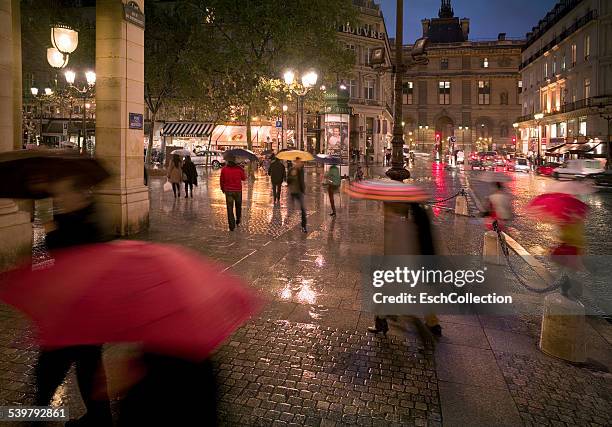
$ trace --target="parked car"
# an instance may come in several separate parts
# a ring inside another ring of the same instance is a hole
[[[218,168],[225,164],[225,160],[221,151],[203,150],[195,153],[198,155],[192,159],[195,164],[208,165],[212,166],[214,168]]]
[[[552,175],[555,179],[572,179],[590,177],[596,174],[602,173],[606,170],[604,170],[600,161],[591,159],[573,159],[567,161],[561,166],[554,169],[553,168]]]
[[[531,167],[528,161],[528,159],[520,157],[518,157],[508,162],[508,170],[512,171],[529,173],[531,169]]]
[[[552,162],[548,162],[543,164],[536,167],[535,173],[539,175],[548,176],[552,176],[553,170],[562,165],[559,163]]]

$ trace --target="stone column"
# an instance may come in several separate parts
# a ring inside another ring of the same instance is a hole
[[[111,171],[112,177],[98,187],[96,193],[102,209],[107,215],[118,235],[134,234],[148,227],[149,206],[148,189],[143,184],[144,161],[143,155],[144,137],[144,129],[129,129],[129,113],[144,113],[144,30],[124,19],[123,3],[116,0],[97,0],[96,5],[96,139],[95,156]],[[144,11],[144,0],[137,0],[140,9]]]
[[[20,32],[14,33],[12,12],[12,0],[0,0],[0,152],[11,151],[15,145],[14,122],[15,115],[21,116],[21,111],[15,111],[14,96],[13,88],[16,83],[13,76],[14,68],[21,68],[21,65],[14,64],[13,45],[14,37],[20,37]],[[32,232],[29,213],[20,211],[12,200],[0,199],[0,271],[11,265],[19,258],[31,256]]]

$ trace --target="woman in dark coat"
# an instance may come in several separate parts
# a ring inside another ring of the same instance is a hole
[[[189,189],[191,192],[191,196],[193,199],[193,185],[197,186],[197,173],[196,168],[194,164],[191,160],[190,156],[186,156],[183,163],[182,170],[183,176],[182,176],[185,186],[185,198],[189,197]]]

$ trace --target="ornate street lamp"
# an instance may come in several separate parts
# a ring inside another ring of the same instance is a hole
[[[51,39],[52,47],[47,49],[47,60],[50,66],[57,69],[64,68],[68,63],[70,54],[75,51],[78,45],[78,31],[77,31],[70,27],[62,24],[58,24],[51,27]]]
[[[64,68],[68,64],[69,56],[63,54],[54,47],[47,48],[47,60],[50,66],[54,68],[59,69]]]
[[[306,95],[316,84],[318,79],[318,75],[314,70],[310,70],[304,73],[301,77],[301,87],[296,87],[295,83],[296,75],[294,71],[289,69],[284,72],[283,77],[284,81],[291,91],[297,95],[298,99],[296,133],[298,144],[298,149],[304,149],[303,134],[304,99]],[[325,90],[325,86],[321,86],[321,90]]]
[[[96,80],[96,76],[95,72],[91,71],[85,72],[85,77],[88,84],[80,88],[75,85],[76,73],[70,69],[65,72],[65,78],[71,89],[75,91],[82,98],[83,102],[82,127],[82,134],[83,138],[82,146],[79,144],[80,147],[85,148],[86,136],[86,122],[87,100],[93,93]]]
[[[536,123],[538,136],[537,153],[537,164],[539,165],[541,162],[541,134],[540,125],[542,118],[543,120],[544,114],[542,113],[537,113],[533,116]]]
[[[39,101],[39,143],[42,142],[43,136],[43,112],[44,100],[49,97],[53,95],[53,90],[50,88],[45,88],[43,93],[39,94],[39,89],[33,86],[30,90],[33,97]]]

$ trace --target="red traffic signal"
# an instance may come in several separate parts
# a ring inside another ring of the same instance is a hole
[[[516,141],[516,137],[512,137],[512,142],[515,143]]]

